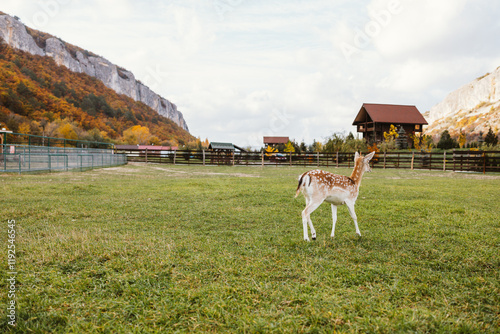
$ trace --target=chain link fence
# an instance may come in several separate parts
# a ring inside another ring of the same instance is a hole
[[[2,145],[0,145],[0,172],[12,172],[17,173],[43,171],[55,171],[82,170],[127,164],[127,156],[123,154],[116,154],[112,148],[112,144],[104,143],[77,141],[72,141],[63,139],[19,134],[5,133],[2,138]]]
[[[113,150],[103,149],[69,148],[50,147],[6,145],[8,152],[0,153],[0,171],[5,172],[18,172],[16,173],[39,171],[66,171],[72,169],[81,170],[127,164],[127,159],[126,155],[120,154],[114,154]]]

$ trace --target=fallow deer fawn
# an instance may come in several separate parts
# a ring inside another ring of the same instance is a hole
[[[304,240],[309,241],[307,225],[309,224],[313,240],[316,240],[316,233],[309,215],[315,210],[325,201],[331,204],[333,223],[331,237],[334,237],[336,220],[337,220],[337,206],[346,204],[355,225],[356,233],[361,236],[357,223],[357,217],[354,208],[355,203],[359,193],[359,189],[364,172],[372,171],[368,162],[373,158],[375,152],[372,152],[364,157],[356,152],[354,161],[355,163],[353,171],[350,177],[334,174],[320,170],[314,170],[306,172],[300,176],[295,198],[299,195],[300,191],[304,194],[306,201],[306,206],[302,213]]]

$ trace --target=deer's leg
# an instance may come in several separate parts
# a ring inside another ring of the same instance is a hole
[[[331,236],[333,239],[335,232],[335,227],[337,219],[337,206],[331,204],[332,216],[333,224],[332,229]]]
[[[357,221],[357,217],[354,208],[354,203],[346,203],[347,206],[350,214],[354,222],[355,227],[356,231],[356,232],[360,237],[361,235],[358,226]]]
[[[315,210],[318,208],[321,203],[322,202],[315,202],[311,200],[307,203],[306,207],[302,212],[303,229],[304,233],[304,239],[305,241],[309,241],[307,226],[308,224],[311,230],[312,239],[315,240],[316,238],[316,232],[310,218],[310,214]]]

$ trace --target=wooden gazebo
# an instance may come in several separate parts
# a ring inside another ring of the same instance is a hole
[[[234,164],[234,156],[235,148],[242,152],[246,152],[247,151],[238,146],[231,143],[219,142],[210,142],[208,149],[215,153],[212,155],[211,162],[213,165],[214,163],[221,164]]]

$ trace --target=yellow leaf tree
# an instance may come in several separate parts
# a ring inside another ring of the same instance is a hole
[[[291,141],[288,141],[285,146],[284,152],[290,153],[294,153],[295,152],[295,148],[292,143]]]
[[[465,132],[461,131],[459,135],[459,140],[458,140],[460,147],[460,148],[464,148],[466,144],[466,140],[467,141]]]
[[[386,141],[387,142],[391,142],[389,141],[394,140],[399,136],[397,132],[397,128],[392,124],[390,125],[390,129],[388,133],[386,132],[383,134]]]
[[[22,123],[19,127],[18,132],[24,134],[29,134],[30,132],[30,124],[27,122]]]
[[[72,125],[68,123],[64,124],[58,129],[59,134],[64,138],[66,139],[77,140],[78,138],[78,136],[74,129]]]
[[[146,127],[140,125],[136,125],[128,129],[123,132],[123,141],[127,144],[135,145],[136,144],[145,145],[143,144],[148,144],[149,140],[151,136],[150,130]]]

